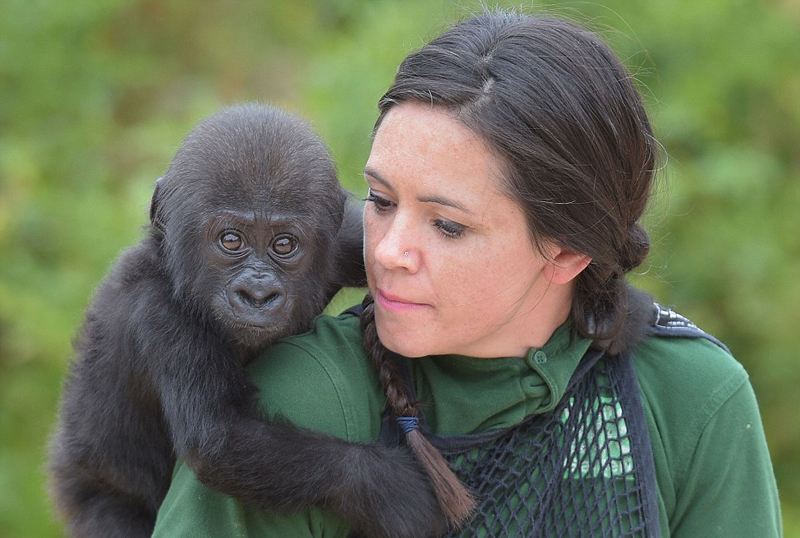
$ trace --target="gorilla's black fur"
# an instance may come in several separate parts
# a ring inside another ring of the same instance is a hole
[[[149,537],[159,505],[168,489],[175,457],[184,459],[206,485],[266,509],[288,511],[316,504],[331,510],[370,536],[408,538],[440,531],[443,519],[423,471],[405,450],[348,443],[328,435],[263,420],[254,410],[254,389],[243,366],[279,338],[304,331],[341,286],[363,284],[360,207],[346,200],[326,147],[302,120],[261,104],[232,107],[204,121],[188,136],[153,194],[150,229],[140,244],[126,251],[97,291],[76,344],[76,356],[65,383],[59,425],[51,446],[51,481],[56,502],[72,537]]]

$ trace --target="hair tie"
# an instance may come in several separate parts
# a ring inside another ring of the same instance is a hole
[[[396,419],[399,426],[403,433],[407,434],[419,428],[419,421],[418,417],[397,417]]]

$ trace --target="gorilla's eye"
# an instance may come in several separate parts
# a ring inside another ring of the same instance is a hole
[[[227,251],[236,252],[242,249],[244,243],[240,235],[232,232],[225,232],[220,238],[220,243],[223,248]]]
[[[278,255],[284,257],[291,255],[298,247],[298,243],[296,238],[287,234],[282,234],[275,237],[271,245],[272,250]]]

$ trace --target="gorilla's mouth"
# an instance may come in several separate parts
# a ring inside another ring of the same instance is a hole
[[[270,322],[263,322],[239,320],[234,320],[232,324],[233,328],[236,329],[247,330],[257,332],[276,332],[281,330],[284,326]]]
[[[289,302],[284,302],[276,308],[256,308],[243,311],[240,309],[233,308],[230,313],[230,320],[233,330],[245,332],[251,337],[262,337],[285,332],[289,325],[289,321],[291,310]]]
[[[280,336],[286,334],[287,330],[287,326],[283,324],[278,324],[271,320],[254,320],[236,319],[228,321],[226,329],[230,339],[245,348],[259,350],[270,346],[278,340]]]
[[[283,300],[266,305],[257,306],[230,300],[230,294],[221,294],[215,298],[215,316],[224,327],[230,332],[244,332],[249,337],[256,337],[273,334],[287,329],[290,315],[292,301]]]

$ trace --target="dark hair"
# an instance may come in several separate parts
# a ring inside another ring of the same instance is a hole
[[[576,279],[571,309],[572,326],[580,335],[593,339],[596,346],[613,350],[614,341],[624,331],[629,308],[625,274],[642,263],[649,250],[649,238],[639,222],[647,204],[657,159],[657,147],[641,98],[629,73],[610,49],[595,34],[562,19],[505,12],[483,14],[458,24],[406,58],[399,68],[394,83],[379,102],[380,114],[375,129],[393,106],[413,100],[449,110],[454,118],[482,137],[503,164],[503,190],[524,209],[532,241],[542,253],[545,240],[593,258],[590,264]],[[365,338],[392,406],[406,397],[391,397],[403,387],[385,371],[389,362],[365,330]]]

